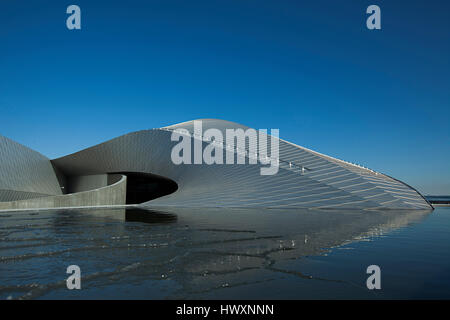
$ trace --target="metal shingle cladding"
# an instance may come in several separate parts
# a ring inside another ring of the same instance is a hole
[[[39,153],[28,148],[3,136],[0,136],[0,201],[10,201],[35,198],[51,195],[57,195],[61,194],[61,190],[51,163],[49,159]]]
[[[393,209],[430,209],[431,207],[418,192],[405,184],[380,173],[345,162],[290,143],[280,139],[280,170],[275,176],[260,176],[260,164],[254,165],[245,164],[223,165],[189,164],[174,165],[170,157],[172,147],[179,142],[171,142],[171,131],[177,128],[184,128],[193,133],[193,121],[163,128],[134,132],[67,156],[52,161],[67,175],[80,175],[130,171],[151,173],[167,177],[175,181],[179,187],[176,193],[147,202],[149,206],[230,207],[275,207],[286,208],[290,207],[368,209],[386,208]],[[226,121],[212,119],[203,121],[203,132],[209,128],[216,128],[224,132],[228,128],[239,128],[246,129],[247,127]],[[203,148],[210,142],[202,141]],[[226,152],[234,152],[229,150],[224,150],[224,157]],[[191,139],[200,139],[203,137],[194,137]],[[302,172],[301,167],[307,168]]]

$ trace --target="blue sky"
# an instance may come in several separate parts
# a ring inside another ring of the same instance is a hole
[[[203,1],[111,1],[75,0],[71,1],[17,0],[0,2],[0,133],[52,158],[64,155],[132,131],[158,127],[199,118],[219,118],[237,122],[256,128],[279,128],[281,138],[326,154],[361,164],[403,180],[426,194],[450,194],[450,61],[450,1],[255,1],[251,0]],[[71,31],[66,28],[66,7],[71,4],[79,4],[82,14],[82,30]],[[381,7],[382,30],[369,31],[365,25],[366,9],[372,3]]]

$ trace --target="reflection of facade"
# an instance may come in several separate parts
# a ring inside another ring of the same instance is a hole
[[[347,208],[372,209],[386,208],[393,209],[430,209],[431,205],[414,189],[403,183],[380,173],[315,152],[280,139],[279,144],[280,170],[275,176],[260,176],[261,164],[207,165],[184,164],[176,165],[171,161],[171,149],[177,142],[170,141],[173,129],[184,128],[193,133],[193,121],[163,128],[134,132],[81,151],[55,160],[50,160],[41,155],[6,138],[0,136],[0,153],[2,160],[0,164],[0,209],[42,207],[43,202],[48,207],[62,206],[109,205],[131,203],[143,203],[153,206],[223,207],[278,207],[282,208],[297,207],[342,209]],[[232,122],[208,119],[203,121],[203,129],[216,128],[223,131],[228,128],[248,128]],[[193,135],[192,139],[200,139],[204,148],[209,142]],[[224,153],[239,151],[224,148]],[[58,195],[58,202],[50,200]]]
[[[78,299],[101,297],[107,292],[108,298],[198,299],[261,299],[288,298],[292,292],[292,298],[373,298],[374,291],[365,289],[365,277],[367,255],[358,256],[359,253],[375,252],[363,246],[358,249],[356,241],[371,241],[378,235],[421,221],[429,214],[430,210],[380,210],[373,214],[363,210],[254,209],[218,208],[161,208],[157,210],[109,209],[65,210],[39,213],[39,221],[30,221],[29,213],[8,214],[1,218],[3,230],[11,228],[16,232],[5,232],[1,237],[11,244],[2,247],[1,262],[8,265],[7,272],[0,272],[2,283],[1,297],[57,299],[73,298],[58,272],[48,272],[71,264],[75,261],[83,261],[84,270],[96,270],[87,276],[83,283],[90,290],[78,290]],[[356,248],[356,252],[347,250],[347,258],[337,255],[326,260],[315,257],[345,244],[344,249]],[[34,247],[23,249],[24,240],[29,241],[31,232],[39,235],[39,254]],[[132,280],[133,290],[126,291],[125,297],[123,288],[129,287]],[[311,283],[297,283],[295,279],[311,281]],[[380,247],[389,249],[384,239]],[[417,288],[413,285],[411,294],[417,294]],[[135,291],[139,296],[128,296]],[[394,235],[391,242],[399,239]],[[46,283],[39,287],[35,283]],[[30,273],[30,263],[34,268]]]

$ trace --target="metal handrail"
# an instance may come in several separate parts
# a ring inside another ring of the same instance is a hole
[[[194,133],[192,136],[201,140],[205,142],[216,144],[226,150],[231,150],[237,154],[242,155],[246,157],[251,158],[249,150],[246,148],[242,153],[237,146],[227,144],[223,141],[215,140],[208,139],[203,136]],[[284,160],[279,158],[268,157],[267,155],[256,152],[255,155],[256,159],[261,158],[261,156],[265,156],[266,159],[274,160],[287,165],[287,167],[293,171],[293,168],[298,168],[302,174],[308,171],[312,171],[312,170],[304,166],[299,165],[291,161]],[[172,132],[177,129],[159,128],[161,130]]]

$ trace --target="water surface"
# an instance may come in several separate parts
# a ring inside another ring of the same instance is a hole
[[[160,208],[156,210],[121,209],[71,210],[0,213],[0,299],[323,299],[373,299],[450,298],[450,207],[440,207],[433,211],[364,211],[249,209],[210,209]],[[380,265],[382,289],[374,292],[366,288],[366,267],[373,264]],[[80,266],[82,275],[81,290],[67,290],[66,285],[66,267],[74,264]]]

